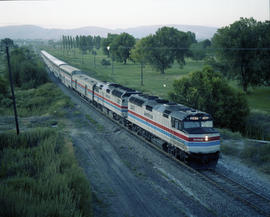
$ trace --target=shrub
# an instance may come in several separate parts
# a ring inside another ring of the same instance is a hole
[[[1,96],[3,96],[7,95],[8,91],[8,84],[6,80],[1,76],[0,77],[0,95],[1,93],[0,99],[1,101]]]
[[[201,71],[197,71],[186,77],[182,79],[174,81],[173,85],[174,89],[169,95],[170,99],[174,101],[209,113],[213,116],[216,126],[224,128],[229,128],[234,131],[239,130],[244,127],[246,119],[249,113],[247,101],[243,93],[236,92],[235,90],[231,88],[223,77],[220,73],[216,72],[210,67],[206,67]]]
[[[105,59],[102,59],[101,62],[101,64],[105,66],[110,65],[111,65],[110,61]]]
[[[270,115],[264,112],[254,111],[252,111],[249,116],[246,123],[246,126],[243,132],[244,135],[249,137],[251,138],[265,140],[270,140]]]
[[[16,48],[11,52],[10,56],[11,70],[13,75],[13,79],[14,85],[18,87],[22,87],[24,89],[35,88],[42,84],[43,84],[49,81],[44,65],[41,61],[39,57],[32,51],[29,49],[25,47],[20,47],[22,48]],[[8,81],[8,74],[6,69],[6,78]]]
[[[241,157],[247,161],[260,167],[260,170],[264,171],[262,172],[270,173],[270,144],[260,144],[256,145],[252,144],[253,145],[246,145],[246,146],[241,153]]]
[[[17,90],[15,94],[16,96],[16,102],[18,114],[20,117],[27,116],[38,115],[49,114],[53,115],[60,116],[64,114],[64,108],[72,105],[71,104],[69,98],[62,93],[60,89],[56,88],[55,84],[47,83],[42,85],[35,89],[21,90]],[[0,107],[6,109],[5,114],[13,114],[12,105],[12,100],[6,97],[7,98],[2,99]]]

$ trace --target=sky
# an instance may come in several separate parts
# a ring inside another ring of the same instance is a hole
[[[116,28],[123,28],[150,25],[182,24],[185,25],[199,25],[217,27],[227,26],[240,19],[240,17],[254,18],[258,21],[262,21],[269,20],[269,4],[270,0],[61,0],[17,1],[0,0],[0,26],[30,24],[50,28],[74,28],[88,26],[96,26],[115,29]]]

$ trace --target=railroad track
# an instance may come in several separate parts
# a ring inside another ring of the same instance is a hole
[[[229,178],[228,177],[213,170],[205,170],[207,171],[202,171],[200,172],[201,176],[209,182],[213,184],[221,190],[236,199],[240,201],[246,205],[254,209],[259,213],[265,216],[270,216],[270,199],[263,196],[256,192]]]
[[[171,154],[166,152],[144,138],[137,135],[137,133],[129,129],[121,124],[117,121],[110,117],[104,112],[100,110],[90,103],[84,98],[80,97],[81,101],[85,102],[88,106],[94,108],[98,112],[104,115],[121,128],[125,129],[131,134],[143,141],[175,162],[192,173],[199,176],[206,181],[237,200],[250,207],[262,215],[270,217],[270,199],[263,196],[253,191],[231,179],[213,170],[198,171],[192,168],[183,162],[178,160]],[[75,95],[80,95],[70,90],[70,91]]]

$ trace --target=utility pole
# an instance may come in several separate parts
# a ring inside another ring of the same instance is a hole
[[[145,85],[143,83],[143,70],[144,66],[142,62],[141,63],[141,86]]]
[[[114,73],[114,68],[113,64],[114,58],[113,60],[113,55],[111,55],[112,61],[112,76]],[[110,56],[110,46],[107,46],[107,49]]]
[[[112,76],[114,73],[114,68],[113,61],[114,61],[112,56]]]
[[[16,128],[17,135],[19,135],[19,127],[17,115],[16,104],[15,96],[13,86],[13,82],[11,69],[10,64],[9,47],[13,43],[12,40],[8,39],[4,39],[3,41],[5,45],[6,49],[6,53],[8,66],[9,76],[11,92],[12,92],[13,105],[15,118]]]

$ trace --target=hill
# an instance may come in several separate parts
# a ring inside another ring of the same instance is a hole
[[[81,35],[93,35],[91,36],[99,35],[102,37],[106,37],[108,33],[118,34],[123,32],[127,32],[137,38],[141,38],[154,33],[159,28],[164,25],[142,26],[131,28],[115,29],[111,29],[105,28],[92,26],[70,29],[50,29],[32,25],[21,25],[19,26],[8,26],[0,27],[0,38],[10,38],[14,40],[19,39],[41,39],[45,40],[54,39],[60,39],[62,35],[68,35],[72,36]],[[192,25],[165,25],[167,26],[174,27],[180,30],[185,32],[190,31],[195,33],[198,40],[209,39],[214,35],[217,30],[217,27],[198,26]]]

